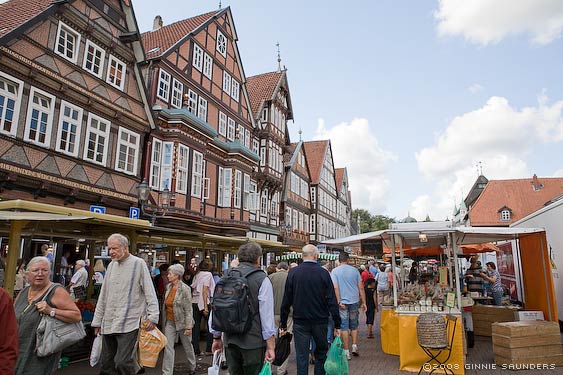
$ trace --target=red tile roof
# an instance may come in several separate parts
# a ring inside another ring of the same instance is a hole
[[[53,0],[10,0],[0,5],[0,37],[4,35],[38,15],[48,8],[52,4]]]
[[[213,16],[220,12],[222,10],[217,10],[173,23],[172,24],[163,26],[157,30],[146,32],[141,35],[144,48],[148,59],[156,58],[162,55],[184,37],[192,32],[207,21]]]
[[[266,73],[250,77],[247,77],[246,87],[249,94],[249,98],[251,103],[251,107],[253,115],[258,116],[257,110],[258,111],[263,101],[269,100],[273,97],[274,92],[280,81],[283,72],[274,72]]]
[[[335,168],[335,173],[336,183],[337,193],[340,193],[341,188],[343,180],[344,175],[346,170],[345,168]]]
[[[469,215],[470,222],[472,226],[507,226],[514,222],[519,220],[543,207],[546,203],[554,198],[563,194],[563,178],[529,178],[527,179],[497,180],[490,180],[470,210]],[[501,221],[499,210],[505,207],[511,210],[511,221]],[[535,183],[536,189],[533,188]]]
[[[314,141],[304,142],[303,145],[308,163],[311,181],[312,185],[318,184],[320,180],[321,172],[325,156],[329,144],[329,140],[321,140],[319,141]]]

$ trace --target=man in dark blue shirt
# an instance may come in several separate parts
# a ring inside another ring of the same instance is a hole
[[[287,278],[283,300],[280,313],[280,335],[285,335],[290,308],[293,307],[293,332],[295,340],[295,345],[297,368],[297,375],[308,375],[309,345],[312,337],[316,342],[315,356],[315,375],[324,374],[324,365],[328,351],[327,331],[329,312],[334,321],[335,333],[339,337],[341,321],[333,284],[329,272],[317,263],[318,255],[318,249],[313,245],[309,244],[302,248],[303,263],[295,268],[291,269]]]

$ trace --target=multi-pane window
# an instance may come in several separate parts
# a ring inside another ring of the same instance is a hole
[[[220,52],[224,57],[226,57],[227,47],[227,40],[220,30],[217,30],[217,37],[216,50]]]
[[[84,159],[102,165],[106,165],[107,151],[111,124],[109,121],[90,113],[88,119],[86,138],[86,144],[84,150]]]
[[[240,88],[240,84],[234,79],[232,79],[231,82],[231,96],[234,100],[238,101],[239,100]]]
[[[78,149],[80,136],[80,131],[82,122],[83,110],[65,101],[62,100],[59,117],[59,125],[56,146],[56,150],[63,152],[76,157],[78,153]]]
[[[202,71],[203,61],[203,51],[201,47],[200,47],[196,44],[194,44],[193,62],[193,66],[198,70],[201,72]]]
[[[176,190],[177,192],[186,194],[187,192],[188,179],[189,157],[189,148],[184,145],[180,144],[178,148],[177,172],[176,175]]]
[[[260,147],[260,166],[265,166],[266,164],[266,147]]]
[[[505,209],[501,211],[501,220],[504,221],[510,221],[511,219],[510,211],[507,209]]]
[[[171,75],[162,69],[160,69],[158,86],[157,97],[163,100],[163,101],[168,102],[169,98],[170,87]]]
[[[203,70],[203,74],[208,78],[211,80],[212,79],[213,61],[212,57],[206,53],[204,55]]]
[[[249,129],[245,129],[244,141],[244,145],[248,148],[250,148],[250,131]]]
[[[243,183],[243,209],[245,210],[249,210],[250,208],[251,203],[250,186],[250,175],[246,174],[244,174]]]
[[[197,116],[202,120],[205,121],[207,121],[207,104],[208,104],[207,100],[203,98],[200,95],[199,99],[199,103]]]
[[[229,118],[228,117],[227,132],[227,139],[233,141],[234,141],[235,137],[235,122],[233,119]]]
[[[255,137],[252,142],[252,149],[257,155],[259,151],[259,142]]]
[[[61,22],[59,22],[56,41],[55,52],[70,61],[76,63],[78,55],[78,51],[80,43],[80,34],[75,31],[68,26]]]
[[[193,154],[192,177],[191,195],[195,197],[201,198],[202,189],[203,167],[203,154],[194,150]]]
[[[227,117],[225,113],[221,112],[219,112],[219,122],[218,131],[220,135],[226,136],[227,121]]]
[[[31,87],[30,96],[24,141],[25,140],[48,148],[51,136],[51,129],[54,113],[55,97],[41,90]]]
[[[244,130],[245,130],[243,125],[242,124],[238,124],[235,138],[242,144],[244,139]]]
[[[190,90],[188,92],[188,109],[192,114],[197,115],[197,110],[198,96],[194,91]]]
[[[103,66],[105,55],[105,51],[99,47],[89,40],[87,40],[86,45],[83,64],[83,68],[99,78],[101,78],[103,70]]]
[[[223,91],[227,93],[229,95],[231,95],[231,78],[230,74],[225,71],[223,71]]]
[[[260,203],[260,212],[262,216],[266,216],[268,212],[268,201],[267,196],[268,194],[266,188],[262,193]]]
[[[261,120],[264,122],[267,122],[268,120],[268,108],[264,108],[262,112]]]
[[[107,76],[106,81],[115,87],[121,90],[124,89],[126,69],[126,65],[121,61],[112,55],[110,55]]]
[[[0,72],[0,132],[6,134],[14,136],[16,135],[17,122],[19,114],[19,109],[21,102],[21,98],[23,87],[23,82],[6,75]]]
[[[176,108],[181,108],[182,106],[183,88],[183,84],[177,80],[173,78],[172,91],[172,96],[171,105]]]
[[[161,162],[161,176],[160,181],[161,179],[160,189],[162,190],[167,189],[171,190],[172,169],[173,163],[173,158],[174,142],[163,142],[163,148]]]
[[[120,126],[118,134],[118,139],[116,160],[115,169],[129,174],[135,174],[137,167],[137,160],[140,136],[136,133],[121,127]]]
[[[241,206],[241,195],[242,189],[241,191],[242,179],[242,172],[237,170],[235,171],[234,198],[234,207],[236,208],[240,208]]]
[[[160,186],[161,157],[162,149],[162,141],[161,141],[153,137],[152,144],[151,164],[150,171],[150,187],[155,188],[159,188]]]
[[[257,183],[253,181],[251,181],[250,186],[250,197],[251,197],[250,201],[249,210],[254,211],[256,211],[258,208],[257,204],[258,200]]]
[[[219,167],[219,172],[218,195],[218,200],[217,205],[223,207],[231,207],[231,197],[232,175],[232,169]]]

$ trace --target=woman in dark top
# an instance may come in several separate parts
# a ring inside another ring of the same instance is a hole
[[[368,338],[373,338],[373,332],[372,332],[374,320],[375,313],[377,310],[377,301],[376,284],[375,279],[371,278],[367,280],[365,288],[364,287],[367,308],[366,313],[366,321],[368,329]]]

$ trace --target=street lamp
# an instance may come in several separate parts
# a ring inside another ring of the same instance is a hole
[[[168,211],[170,207],[170,203],[173,198],[173,195],[167,187],[158,193],[158,202],[156,206],[149,206],[147,203],[150,196],[151,190],[146,181],[144,180],[137,186],[138,194],[138,198],[140,203],[140,207],[143,214],[151,218],[151,223],[154,227],[156,219],[165,216]]]

